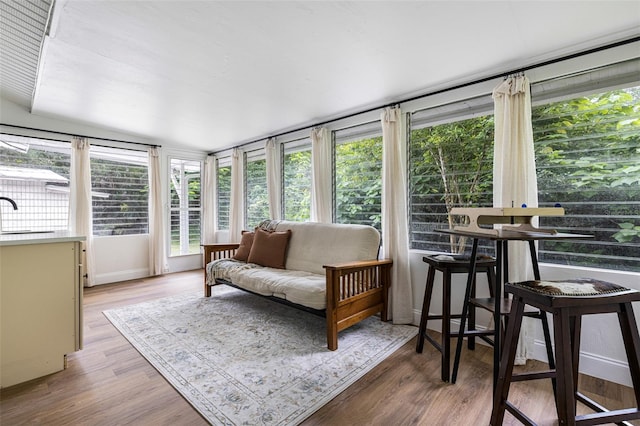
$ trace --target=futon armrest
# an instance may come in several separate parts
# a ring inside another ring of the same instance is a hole
[[[210,262],[214,260],[229,258],[233,257],[235,253],[239,246],[239,243],[230,244],[232,243],[220,243],[216,244],[203,244],[202,246],[204,249],[204,267]]]
[[[342,302],[351,298],[361,296],[372,291],[382,291],[386,301],[386,295],[391,283],[391,276],[390,272],[393,263],[391,259],[379,259],[381,260],[355,261],[329,265],[322,265],[325,269],[326,275],[327,305],[329,309],[336,307]]]
[[[322,265],[327,270],[348,270],[350,271],[354,269],[369,268],[377,266],[388,265],[392,265],[393,261],[390,259],[380,259],[378,260],[354,261],[341,263],[328,265]]]

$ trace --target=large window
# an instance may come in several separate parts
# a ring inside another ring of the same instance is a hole
[[[231,187],[231,171],[230,158],[226,158],[224,159],[217,159],[217,166],[216,192],[217,202],[217,229],[222,230],[229,230],[230,201]]]
[[[626,89],[597,93],[534,107],[532,113],[537,166],[540,205],[549,206],[559,203],[566,209],[566,216],[544,219],[544,224],[559,229],[595,235],[594,240],[579,242],[548,241],[540,243],[540,259],[545,262],[613,268],[640,272],[640,85]]]
[[[446,116],[452,119],[468,112],[468,104],[458,109],[449,106],[427,111],[414,112],[411,120],[412,126],[410,137],[410,243],[412,248],[460,253],[466,249],[467,238],[461,237],[449,236],[435,232],[436,229],[451,228],[463,217],[447,215],[451,208],[464,206],[487,207],[492,205],[493,122],[492,115],[482,115],[462,120],[429,126],[424,126],[438,117]],[[476,99],[473,103],[476,110],[486,113],[486,107],[490,99]],[[483,250],[489,250],[491,246],[484,242]]]
[[[170,179],[170,256],[196,254],[200,253],[201,196],[201,165],[199,161],[195,161],[171,158],[169,163]]]
[[[545,262],[640,271],[640,86],[629,86],[618,90],[593,92],[587,95],[555,97],[553,102],[538,101],[532,112],[540,206],[552,206],[559,202],[565,209],[565,216],[540,218],[541,225],[564,231],[593,234],[594,240],[541,242],[539,256]],[[465,241],[455,240],[433,232],[437,228],[447,228],[452,224],[447,212],[453,206],[490,206],[492,202],[491,190],[492,184],[493,120],[489,110],[481,106],[487,102],[480,99],[449,107],[438,111],[424,111],[413,114],[410,140],[410,184],[411,248],[444,251],[464,251]],[[563,81],[566,92],[571,86]],[[437,121],[448,115],[449,120]],[[452,113],[457,107],[460,114]]]
[[[143,234],[148,232],[148,154],[144,152],[92,146],[90,150],[92,197],[93,227],[94,235],[110,235]]]
[[[339,223],[366,224],[381,229],[381,198],[382,176],[382,146],[381,125],[379,121],[334,132],[335,142],[334,193],[334,222]]]
[[[263,149],[246,153],[245,180],[245,229],[252,229],[264,220],[270,218],[266,178],[266,160]]]
[[[68,228],[69,188],[71,145],[67,142],[1,134],[0,139],[0,193],[16,201],[19,210],[13,210],[9,204],[3,202],[0,206],[2,231],[32,230],[63,230]],[[93,233],[99,236],[110,235],[139,234],[148,233],[148,166],[147,153],[122,149],[92,146],[90,152],[93,220]]]
[[[68,229],[69,187],[69,178],[71,147],[68,142],[62,142],[0,134],[0,195],[10,198],[16,202],[19,209],[15,210],[8,202],[0,201],[0,223],[2,231],[33,231],[64,230]]]
[[[311,141],[309,137],[298,141],[290,142],[283,144],[284,155],[283,156],[283,197],[284,219],[294,221],[308,221],[310,218],[311,194]]]

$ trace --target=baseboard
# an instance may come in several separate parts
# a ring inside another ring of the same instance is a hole
[[[581,351],[579,365],[579,369],[580,373],[630,387],[632,387],[632,383],[628,363],[594,354]],[[547,363],[546,349],[544,340],[534,340],[534,359]]]
[[[95,285],[107,284],[124,281],[135,279],[145,278],[149,276],[149,268],[139,268],[137,269],[133,269],[114,272],[110,273],[96,274],[94,278]]]

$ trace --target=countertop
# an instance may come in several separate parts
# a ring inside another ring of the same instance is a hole
[[[53,232],[25,233],[26,234],[0,234],[0,246],[24,245],[31,244],[40,244],[55,243],[73,241],[83,241],[87,238],[65,231],[55,231]]]

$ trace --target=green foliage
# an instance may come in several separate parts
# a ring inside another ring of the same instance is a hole
[[[217,222],[218,229],[225,230],[229,229],[230,196],[231,188],[231,166],[217,167],[217,192],[218,215]]]
[[[347,223],[366,224],[381,229],[381,202],[382,180],[382,136],[349,142],[337,145],[335,155],[335,206],[337,223]]]
[[[305,150],[285,154],[283,167],[284,173],[284,217],[286,220],[299,221],[308,221],[310,218],[311,194],[311,150]]]
[[[266,178],[266,159],[247,162],[246,169],[246,195],[247,205],[246,209],[247,213],[246,221],[246,225],[250,230],[264,220],[270,218]]]
[[[491,204],[493,145],[493,116],[485,116],[457,122],[411,130],[411,193],[413,207],[428,213],[439,203],[443,204],[447,215],[448,227],[464,223],[465,217],[448,215],[453,207],[474,206]],[[448,250],[455,253],[464,253],[466,238],[450,236]]]

